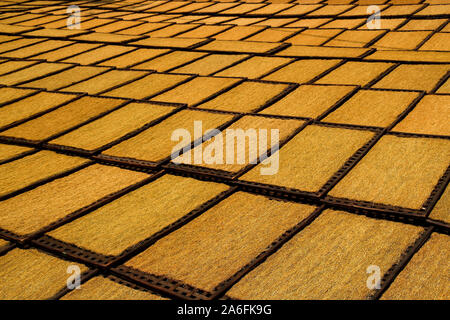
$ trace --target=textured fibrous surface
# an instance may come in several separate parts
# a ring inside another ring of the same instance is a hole
[[[450,47],[449,0],[131,0],[74,2],[80,9],[80,22],[68,18],[67,3],[61,0],[43,1],[2,0],[0,10],[0,299],[43,299],[52,297],[93,300],[222,298],[263,299],[449,299],[448,253],[450,226],[449,178],[450,162]],[[81,260],[95,272],[82,279],[82,290],[64,291],[70,265],[80,265]],[[378,267],[383,280],[379,292],[366,286]]]
[[[265,163],[259,165],[241,177],[241,180],[245,180],[263,183],[298,189],[304,191],[317,192],[346,161],[360,148],[374,136],[374,132],[315,126],[308,126],[297,135],[278,151],[279,155],[279,170],[273,175],[260,175],[260,168],[265,166]]]
[[[418,95],[418,93],[413,92],[391,91],[370,91],[361,90],[348,101],[335,111],[328,116],[324,118],[324,121],[337,123],[341,123],[359,125],[384,127],[394,122],[401,113],[405,111]]]
[[[30,191],[4,201],[0,202],[0,214],[1,218],[0,227],[19,234],[25,234],[33,232],[59,219],[64,217],[74,211],[82,208],[112,193],[120,190],[130,185],[141,181],[149,176],[148,174],[135,172],[112,167],[98,165],[94,165],[87,168],[62,178],[53,181]],[[39,211],[39,215],[34,213]],[[52,197],[48,197],[51,193]]]
[[[100,115],[105,112],[109,111],[123,103],[123,100],[91,97],[82,97],[82,98],[37,118],[24,123],[18,126],[5,131],[3,134],[9,136],[31,140],[42,140],[74,127],[83,122]]]
[[[114,141],[156,119],[169,113],[175,109],[171,107],[148,103],[131,103],[103,117],[65,135],[50,142],[52,143],[84,149],[91,150],[95,149]]]
[[[62,298],[61,300],[165,300],[164,298],[152,293],[134,289],[124,284],[120,284],[117,282],[104,277],[98,276],[83,284],[79,290],[73,290]]]
[[[69,266],[75,265],[75,263],[59,259],[41,252],[35,249],[24,250],[20,249],[15,249],[0,257],[0,298],[3,300],[40,300],[50,298],[66,287],[66,281],[68,277],[67,270]],[[86,271],[86,267],[80,264],[76,264],[81,272]]]
[[[430,95],[423,98],[415,108],[408,114],[406,118],[393,128],[396,131],[416,133],[441,135],[450,136],[450,114],[447,112],[450,105],[450,96],[440,95]]]
[[[366,285],[367,274],[366,269],[372,265],[377,265],[384,273],[394,263],[398,261],[403,251],[416,240],[422,229],[417,227],[386,221],[371,219],[360,216],[353,216],[347,213],[332,211],[325,211],[309,226],[287,243],[275,254],[245,277],[233,288],[229,291],[228,295],[234,298],[243,299],[364,299],[370,292]]]
[[[371,81],[377,78],[381,73],[385,71],[394,64],[388,63],[379,63],[357,62],[350,61],[346,63],[330,73],[320,79],[315,83],[322,84],[336,84],[359,85],[366,85]]]
[[[373,86],[375,88],[399,89],[412,90],[419,90],[430,91],[436,86],[438,82],[449,71],[450,65],[400,65],[385,77]]]
[[[130,246],[149,237],[182,217],[202,204],[228,189],[226,185],[206,182],[169,175],[166,175],[137,190],[130,193],[86,216],[53,231],[49,235],[69,243],[73,243],[84,248],[107,255],[117,255]],[[173,192],[167,192],[171,187]]]
[[[2,239],[0,239],[0,249],[4,247],[10,243]]]
[[[316,118],[335,105],[340,100],[352,91],[355,87],[347,86],[333,86],[311,85],[302,85],[284,98],[261,111],[260,113],[277,115],[292,116],[307,117]]]
[[[61,71],[68,66],[64,64],[48,63],[43,62],[43,63],[33,65],[26,69],[17,70],[17,71],[0,76],[0,84],[5,85],[15,85],[19,84],[28,80],[34,79],[50,74],[54,72]]]
[[[251,82],[247,81],[235,87],[213,99],[199,105],[198,107],[208,109],[225,111],[244,112],[250,112],[255,110],[262,106],[288,88],[288,86],[283,84],[278,84],[255,82]]]
[[[237,193],[221,202],[198,218],[160,241],[125,264],[153,274],[168,275],[173,278],[182,280],[190,284],[207,290],[211,290],[222,281],[231,276],[258,254],[285,231],[298,223],[313,211],[314,207],[292,203],[285,203],[274,200],[270,200],[261,196],[253,196],[243,193]],[[170,248],[180,248],[174,251]]]
[[[0,110],[0,126],[5,126],[13,123],[17,121],[23,120],[31,116],[58,106],[75,98],[73,95],[55,93],[41,92],[37,94],[12,103],[4,106]]]
[[[180,141],[185,143],[179,146],[180,149],[195,139],[200,138],[195,136],[195,125],[194,121],[201,121],[202,128],[206,131],[217,127],[227,121],[231,120],[232,116],[227,114],[221,114],[204,112],[200,111],[182,110],[165,121],[149,128],[136,136],[121,143],[105,151],[104,154],[113,156],[126,157],[126,156],[141,160],[158,161],[171,155],[176,144],[171,141],[172,133],[179,129],[187,130],[189,134],[187,141],[182,140],[178,135],[174,137],[174,141]],[[186,131],[181,132],[186,134]]]
[[[154,70],[159,72],[163,72],[176,67],[197,58],[203,57],[206,53],[192,52],[185,52],[178,51],[170,53],[152,59],[147,62],[142,63],[137,65],[136,68],[150,70]]]
[[[77,67],[62,72],[55,75],[50,76],[30,82],[26,83],[25,86],[29,87],[46,89],[49,90],[54,90],[62,88],[70,85],[73,83],[81,81],[94,76],[102,72],[106,71],[106,68],[93,67],[83,66],[77,66]]]
[[[147,97],[152,96],[177,84],[189,78],[186,76],[181,75],[161,74],[157,74],[155,73],[136,80],[132,82],[118,87],[104,93],[104,95],[108,96],[125,98],[134,99],[143,99]]]
[[[255,79],[260,77],[268,73],[276,68],[288,63],[293,60],[290,59],[274,57],[254,57],[231,67],[226,69],[216,74],[219,76],[236,77],[246,77],[250,79]]]
[[[450,291],[448,285],[448,279],[449,271],[448,260],[450,259],[449,236],[441,234],[433,234],[429,240],[424,245],[400,274],[384,295],[382,299],[405,300],[421,300],[425,299],[436,300],[448,300],[450,297]]]
[[[63,91],[76,92],[84,92],[93,95],[97,94],[110,89],[121,85],[125,83],[146,75],[146,72],[138,71],[132,71],[112,70],[112,71],[105,73],[81,82],[75,84],[63,89]]]
[[[283,141],[304,123],[304,121],[291,119],[283,119],[246,116],[234,123],[225,130],[224,134],[215,137],[190,151],[194,154],[197,152],[203,153],[204,159],[203,167],[235,172],[252,163],[256,163],[257,158],[262,156],[275,146],[278,140]],[[258,147],[252,150],[251,139],[256,139],[259,143]],[[238,139],[237,134],[238,130],[242,130],[246,136],[244,139]],[[181,156],[172,160],[174,162],[181,162]],[[231,156],[232,160],[228,160]]]
[[[296,61],[270,74],[263,79],[265,80],[278,81],[298,83],[304,83],[309,81],[338,64],[339,60],[316,60],[304,60]]]
[[[0,103],[5,103],[16,100],[16,99],[24,97],[35,92],[34,90],[26,89],[10,88],[8,87],[4,87],[0,89]]]
[[[198,103],[207,98],[229,87],[237,82],[239,80],[231,78],[198,77],[171,90],[154,97],[154,100],[176,103],[184,103],[190,105]]]
[[[444,192],[434,208],[433,209],[430,215],[430,219],[431,218],[448,222],[450,221],[450,188],[447,186],[446,190]]]
[[[32,151],[33,149],[31,148],[19,146],[12,145],[0,144],[0,161],[4,161],[14,157],[22,154],[28,151]]]
[[[217,54],[213,54],[204,57],[198,60],[192,62],[188,64],[175,69],[173,72],[185,73],[190,74],[197,74],[206,76],[216,72],[237,62],[247,57],[247,55],[233,55]]]
[[[384,136],[352,171],[331,190],[330,195],[347,198],[387,204],[409,208],[418,209],[424,204],[434,187],[447,168],[450,155],[450,141],[438,139],[416,138],[407,138],[391,136]],[[361,188],[370,180],[371,188]],[[415,187],[420,184],[420,188]]]
[[[2,196],[12,192],[23,188],[45,179],[75,168],[89,161],[86,159],[75,157],[70,157],[52,152],[48,151],[43,151],[27,156],[21,159],[5,164],[0,167],[0,175],[2,178],[0,181],[0,195]]]

